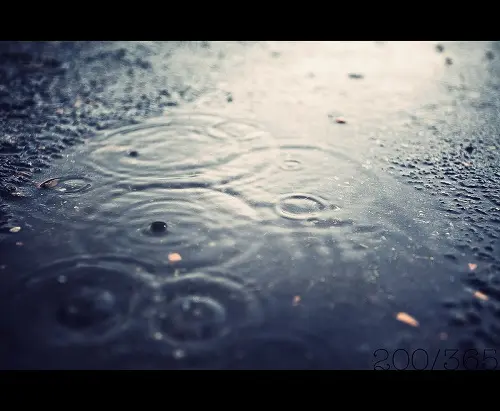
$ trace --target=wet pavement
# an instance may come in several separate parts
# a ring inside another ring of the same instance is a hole
[[[265,369],[286,368],[311,369],[458,369],[497,368],[500,355],[500,270],[498,244],[500,213],[498,100],[500,44],[493,42],[53,42],[49,43],[0,43],[0,336],[0,368],[87,369]]]

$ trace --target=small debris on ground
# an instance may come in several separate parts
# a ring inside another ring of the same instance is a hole
[[[449,57],[448,56],[445,60],[446,65],[451,65],[453,64],[453,60]]]
[[[474,148],[470,143],[466,148],[465,146],[465,149],[469,154],[473,152]]]
[[[484,301],[486,301],[490,298],[488,296],[483,293],[479,291],[476,291],[474,294],[475,297]]]
[[[486,58],[490,60],[494,59],[494,55],[492,51],[487,51],[486,54]]]
[[[435,46],[437,52],[441,52],[440,53],[444,51],[444,46],[440,44],[437,44],[436,47]]]
[[[180,254],[178,253],[170,253],[168,256],[168,261],[173,263],[174,262],[178,262],[182,260],[182,258]]]
[[[56,109],[56,114],[62,115],[63,113],[64,115],[64,109],[60,108],[58,109]]]
[[[16,233],[20,231],[21,229],[21,227],[17,226],[15,227],[10,228],[9,232],[10,231],[12,233]]]
[[[349,78],[354,79],[363,79],[364,77],[364,75],[360,73],[350,73],[348,74]]]
[[[347,121],[342,117],[337,117],[335,120],[336,123],[341,124],[346,124]]]
[[[227,94],[226,98],[227,102],[233,102],[233,97],[231,93],[227,93]]]
[[[419,325],[419,323],[415,318],[404,312],[399,312],[396,317],[397,320],[413,327],[418,327]]]
[[[468,263],[468,269],[469,267],[470,271],[474,271],[477,267],[477,264],[472,263]]]
[[[134,150],[130,151],[129,151],[128,155],[131,157],[136,157],[140,154],[136,151]]]
[[[293,306],[297,306],[300,302],[301,301],[301,297],[299,296],[294,296],[293,301]]]
[[[22,246],[25,244],[22,242],[16,242],[16,246]]]

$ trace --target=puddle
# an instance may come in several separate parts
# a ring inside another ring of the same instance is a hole
[[[425,43],[372,45],[335,42],[312,42],[303,45],[292,43],[248,46],[248,61],[219,57],[220,71],[228,73],[225,79],[213,75],[215,90],[187,107],[212,108],[216,114],[175,110],[131,126],[108,129],[67,150],[49,146],[33,147],[29,157],[7,142],[8,153],[0,153],[10,167],[22,167],[22,178],[31,179],[38,148],[47,155],[35,166],[42,168],[50,159],[51,169],[40,172],[29,188],[4,186],[4,194],[17,193],[11,208],[17,219],[2,246],[2,290],[0,326],[9,334],[4,355],[28,364],[34,358],[23,355],[30,350],[39,353],[40,361],[55,367],[85,361],[93,355],[117,368],[228,368],[319,369],[353,365],[362,351],[365,365],[370,365],[370,351],[398,342],[401,335],[431,344],[444,334],[439,302],[443,294],[457,295],[464,286],[456,279],[467,270],[466,255],[450,246],[459,234],[459,221],[446,219],[431,197],[398,183],[382,170],[389,160],[374,160],[381,147],[389,146],[411,127],[427,127],[444,113],[436,109],[414,110],[419,104],[436,95],[436,108],[453,98],[437,94],[440,84],[461,62],[446,68],[444,56]],[[487,285],[488,269],[479,264],[470,284],[492,299],[497,299],[497,285]],[[478,314],[454,304],[456,324],[479,324]],[[397,322],[396,312],[404,312],[416,319],[417,327]],[[435,143],[437,133],[419,134],[418,144]],[[180,96],[187,101],[196,90],[195,85]],[[415,113],[421,123],[411,123],[408,113]],[[493,260],[493,246],[481,254]],[[400,160],[412,170],[416,167],[411,160]],[[204,55],[191,60],[205,65]],[[181,59],[174,71],[184,71]],[[177,51],[192,56],[188,48]],[[261,295],[272,296],[273,305]]]
[[[446,227],[427,223],[440,220],[429,203],[382,174],[358,153],[356,157],[334,146],[295,138],[279,139],[250,122],[209,115],[189,115],[184,113],[105,133],[83,146],[77,146],[55,165],[59,176],[42,179],[23,202],[33,213],[18,212],[20,226],[33,227],[34,235],[22,246],[25,253],[45,251],[38,261],[48,266],[31,275],[4,303],[7,311],[17,310],[27,328],[8,327],[47,346],[104,344],[130,334],[153,346],[170,367],[204,367],[205,360],[226,347],[235,352],[227,368],[251,368],[252,357],[267,358],[278,368],[288,368],[278,357],[280,350],[299,367],[321,368],[322,354],[335,338],[335,329],[342,328],[342,340],[354,342],[371,337],[383,342],[385,334],[377,331],[378,324],[393,324],[391,295],[397,295],[402,304],[420,308],[431,292],[437,295],[451,277],[432,275],[437,266],[448,273],[453,262],[444,258]],[[322,328],[324,348],[313,349],[294,332],[258,335],[261,324],[295,314],[295,320]],[[53,247],[61,244],[77,257],[67,262],[51,261]],[[112,264],[105,259],[79,261],[79,255],[121,255]],[[350,327],[343,327],[337,313],[339,304],[349,308]],[[263,308],[256,289],[273,296],[273,309]],[[246,341],[235,342],[241,331],[250,327],[258,331]],[[137,268],[136,259],[153,268]],[[123,355],[133,361],[134,352]],[[48,295],[53,296],[47,304],[42,300]],[[30,304],[20,305],[25,297]]]

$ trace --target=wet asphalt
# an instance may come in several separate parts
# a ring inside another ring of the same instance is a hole
[[[500,46],[498,42],[6,42],[0,43],[0,293],[0,368],[227,369],[266,368],[335,369],[496,369],[500,360],[500,269],[498,247],[500,214],[499,129]]]

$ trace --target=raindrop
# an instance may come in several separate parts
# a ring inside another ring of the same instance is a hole
[[[93,191],[91,201],[98,204],[85,215],[85,219],[90,220],[93,224],[74,231],[72,243],[86,253],[104,249],[110,252],[118,251],[126,253],[133,249],[135,254],[147,261],[167,261],[168,253],[178,253],[183,259],[177,264],[182,267],[198,268],[222,264],[230,265],[234,259],[249,258],[259,247],[255,232],[258,215],[256,211],[242,200],[221,191],[201,188],[168,189],[158,188],[154,185],[134,185],[132,191],[129,186],[110,190],[104,185],[102,189]],[[85,239],[92,238],[92,243]],[[168,215],[168,226],[165,219]]]
[[[167,225],[165,222],[161,221],[153,221],[155,222],[151,223],[150,228],[151,232],[156,233],[165,233],[167,230]]]

